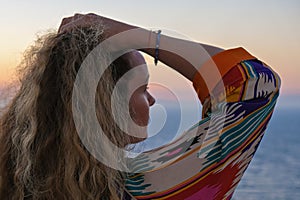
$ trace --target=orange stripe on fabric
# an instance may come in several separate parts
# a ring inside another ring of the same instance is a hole
[[[236,155],[240,155],[241,153],[244,149],[246,147],[261,135],[256,133],[262,133],[261,130],[262,127],[272,114],[272,112],[267,115],[267,116],[263,121],[263,123],[255,129],[248,140],[247,140],[237,149],[227,156],[222,160],[223,161],[218,162],[222,164],[214,164],[207,169],[203,171],[198,173],[194,176],[181,183],[170,189],[150,195],[145,198],[146,199],[152,198],[157,199],[167,199],[174,196],[179,193],[193,186],[208,176],[212,173],[214,173],[217,171],[221,171],[219,170],[225,167],[223,166],[228,166],[233,161],[237,159]],[[192,182],[184,187],[181,186],[187,184],[188,182]],[[144,198],[141,196],[139,196],[135,198]],[[214,168],[212,171],[210,169]],[[158,196],[163,196],[161,197],[156,197]],[[174,189],[174,188],[178,188],[179,189]]]
[[[273,112],[274,111],[271,111],[262,122],[253,132],[251,135],[249,135],[248,139],[241,144],[238,148],[233,151],[220,161],[218,162],[219,164],[215,163],[208,167],[204,170],[189,178],[183,182],[169,189],[153,194],[148,195],[147,197],[143,196],[139,196],[135,197],[141,199],[145,198],[146,199],[151,198],[149,197],[154,198],[158,196],[167,195],[159,198],[161,199],[165,199],[175,195],[176,194],[180,191],[181,191],[185,190],[201,180],[206,177],[211,173],[213,173],[219,169],[224,167],[224,165],[226,166],[228,162],[228,159],[233,157],[237,154],[240,154],[241,151],[261,135],[257,133],[262,133],[261,130],[263,126],[264,126],[266,122],[271,116]],[[258,110],[264,109],[271,103],[269,102],[261,108]],[[184,187],[181,186],[184,185],[192,181],[191,185],[187,185]],[[250,114],[245,118],[244,119],[246,120]],[[173,192],[171,192],[175,190],[177,191]],[[198,149],[200,148],[195,148]]]
[[[244,149],[246,147],[260,136],[260,135],[256,133],[258,132],[262,133],[261,130],[262,125],[260,125],[254,132],[254,133],[250,135],[254,135],[255,136],[251,138],[250,141],[245,141],[239,150],[234,152],[227,156],[223,160],[225,161],[221,161],[222,164],[220,165],[212,171],[211,171],[205,175],[198,179],[195,179],[195,177],[199,177],[200,174],[203,174],[201,173],[199,173],[196,175],[189,179],[191,179],[193,178],[195,181],[185,187],[178,190],[177,191],[166,196],[164,196],[164,199],[174,196],[179,193],[185,190],[186,190],[199,182],[208,176],[212,173],[217,173],[215,172],[222,171],[220,169],[224,168],[225,165],[227,167],[229,164],[238,159],[238,156],[235,155],[240,155],[241,153]],[[264,121],[264,122],[269,118],[272,113],[270,113]]]
[[[238,48],[226,50],[213,56],[210,60],[203,64],[195,75],[193,79],[193,85],[197,93],[202,104],[203,104],[205,99],[209,97],[210,91],[212,91],[216,85],[221,79],[231,68],[235,66],[239,63],[246,60],[257,59],[246,51],[246,50],[241,47]]]

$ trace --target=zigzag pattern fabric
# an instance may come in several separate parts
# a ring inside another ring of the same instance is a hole
[[[274,109],[279,92],[280,84],[280,78],[271,68],[251,55],[241,47],[223,52],[212,58],[219,69],[222,78],[214,83],[212,89],[206,85],[204,79],[200,74],[196,74],[193,84],[200,100],[204,105],[203,119],[193,126],[175,141],[160,148],[146,152],[133,159],[131,164],[136,173],[128,174],[126,182],[126,189],[129,194],[125,195],[127,199],[166,199],[179,200],[183,199],[192,200],[203,199],[207,200],[214,199],[231,199],[233,193],[254,155],[263,136]],[[206,91],[202,92],[205,87]]]

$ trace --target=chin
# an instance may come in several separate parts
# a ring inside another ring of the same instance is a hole
[[[141,142],[147,139],[148,137],[148,135],[139,137],[130,136],[130,143],[133,144]]]
[[[135,126],[133,130],[132,128],[131,131],[132,134],[128,134],[130,143],[133,144],[141,142],[147,139],[148,138],[148,134],[147,125],[137,125],[139,126]]]

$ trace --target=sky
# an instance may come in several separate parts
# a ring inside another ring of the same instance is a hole
[[[153,0],[149,1],[133,0],[128,1],[80,0],[49,0],[45,1],[31,0],[22,1],[12,0],[8,1],[0,0],[1,4],[0,13],[0,85],[15,79],[15,68],[21,60],[23,51],[34,42],[37,36],[59,27],[62,18],[78,13],[87,13],[91,12],[149,29],[162,29],[165,34],[218,46],[226,49],[241,46],[245,48],[251,53],[273,67],[274,70],[280,74],[282,81],[282,87],[281,94],[286,95],[300,95],[300,87],[298,75],[300,71],[298,60],[300,49],[300,1],[296,0],[207,0],[191,0],[187,1],[177,0]],[[153,76],[152,82],[168,78],[171,86],[184,90],[185,83],[179,75],[163,66],[159,66],[159,74],[157,68],[151,68],[150,71]]]

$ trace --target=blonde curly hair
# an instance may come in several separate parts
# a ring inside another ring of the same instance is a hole
[[[103,39],[104,28],[99,25],[87,28],[76,29],[71,32],[61,33],[50,33],[38,38],[34,45],[27,50],[20,68],[21,75],[19,89],[14,97],[1,115],[0,134],[0,199],[121,199],[124,188],[122,173],[101,163],[89,153],[80,140],[73,120],[72,109],[72,92],[77,73],[84,59]],[[115,123],[111,111],[110,97],[117,79],[124,73],[118,64],[112,64],[106,70],[98,84],[95,102],[98,120],[104,132],[116,146],[123,147],[130,143],[129,139]],[[98,57],[100,67],[106,66],[108,53],[104,52]],[[83,93],[80,106],[91,106],[84,104],[85,95],[90,95]],[[87,120],[83,113],[81,121]],[[92,83],[87,80],[86,87]],[[120,102],[124,98],[120,94]],[[91,77],[96,72],[90,72]],[[100,148],[96,151],[106,151]]]

